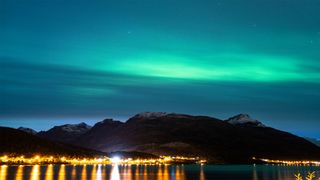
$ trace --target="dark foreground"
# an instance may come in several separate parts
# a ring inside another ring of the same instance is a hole
[[[308,171],[315,171],[317,178],[320,174],[320,166],[295,166],[273,165],[203,165],[205,166],[197,165],[153,165],[149,166],[141,165],[137,166],[133,165],[129,166],[107,165],[80,165],[76,166],[70,165],[50,165],[42,166],[38,165],[30,166],[8,166],[2,165],[0,168],[0,180],[9,179],[15,179],[50,180],[57,179],[62,180],[77,179],[85,180],[89,179],[96,180],[109,179],[113,180],[126,179],[159,180],[194,180],[198,179],[202,180],[206,179],[209,180],[213,179],[246,180],[278,180],[283,179],[290,180],[294,180],[294,174],[299,172],[303,175],[307,174]]]

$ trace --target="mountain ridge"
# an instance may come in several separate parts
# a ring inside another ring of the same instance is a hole
[[[286,132],[260,125],[261,121],[253,121],[257,124],[248,123],[232,124],[226,121],[211,117],[205,116],[195,116],[183,114],[168,113],[150,114],[142,117],[140,113],[130,118],[126,122],[112,121],[108,123],[100,124],[99,129],[95,128],[82,135],[73,142],[77,145],[85,144],[84,146],[90,148],[106,152],[117,151],[137,151],[159,155],[174,155],[178,154],[187,156],[194,155],[204,157],[215,163],[246,163],[250,162],[252,157],[257,157],[275,159],[320,159],[320,149],[302,138]]]
[[[194,116],[185,114],[148,112],[146,113],[140,113],[130,118],[125,122],[118,121],[113,119],[105,119],[97,123],[87,131],[66,141],[65,139],[57,139],[60,141],[87,148],[105,152],[131,151],[147,153],[157,155],[172,155],[197,156],[205,158],[214,163],[247,163],[252,162],[252,158],[256,157],[274,159],[283,159],[288,160],[293,159],[297,160],[302,159],[320,159],[320,148],[302,138],[289,133],[265,126],[262,122],[252,119],[248,114],[240,114],[225,120],[207,116]]]

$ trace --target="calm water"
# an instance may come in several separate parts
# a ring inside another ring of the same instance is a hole
[[[133,166],[103,165],[81,165],[77,166],[69,165],[49,165],[43,166],[39,165],[29,166],[6,166],[2,165],[0,171],[0,180],[9,179],[22,180],[20,179],[45,180],[68,180],[70,179],[93,180],[112,179],[110,180],[128,179],[151,180],[183,180],[187,179],[194,180],[198,179],[201,180],[222,179],[237,180],[241,179],[246,180],[270,180],[277,179],[294,180],[294,173],[300,172],[300,173],[305,174],[309,171],[315,171],[318,178],[320,175],[320,167],[310,166],[298,166],[264,165],[207,165],[203,166],[197,165],[188,165],[146,166],[142,165],[138,166],[132,165]]]

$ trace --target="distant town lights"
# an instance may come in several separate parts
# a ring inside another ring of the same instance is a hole
[[[41,155],[43,156],[37,155],[32,157],[20,156],[8,156],[0,156],[0,164],[19,164],[17,165],[26,164],[56,164],[54,163],[71,164],[75,165],[78,164],[118,164],[127,165],[138,164],[136,165],[144,164],[144,165],[148,164],[152,165],[159,164],[184,163],[197,163],[201,164],[206,163],[206,159],[201,159],[198,157],[194,157],[172,156],[161,156],[157,158],[145,158],[147,159],[139,158],[138,159],[128,158],[123,159],[119,156],[115,156],[111,158],[106,156],[97,158],[78,158],[74,157],[54,156],[49,156]]]

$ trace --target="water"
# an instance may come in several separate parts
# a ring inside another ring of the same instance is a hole
[[[304,175],[309,171],[315,171],[318,179],[320,176],[320,167],[314,166],[295,166],[273,165],[203,165],[205,166],[197,165],[152,165],[148,166],[142,165],[137,166],[135,165],[128,166],[116,165],[79,165],[75,166],[71,165],[48,165],[18,166],[8,166],[2,165],[0,171],[0,180],[10,179],[20,180],[24,179],[39,180],[79,180],[103,180],[101,179],[122,180],[132,179],[139,180],[184,180],[209,180],[214,179],[221,180],[274,180],[294,180],[294,173],[299,172]]]

